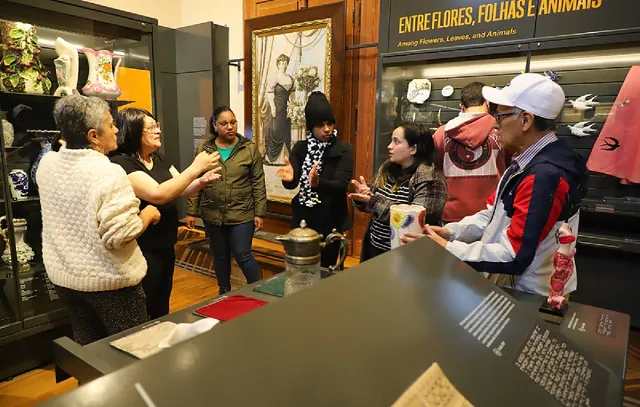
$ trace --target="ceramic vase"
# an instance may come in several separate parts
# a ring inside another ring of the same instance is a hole
[[[2,127],[4,142],[5,147],[9,147],[12,146],[14,139],[14,129],[11,123],[8,120],[7,121],[3,111],[2,115],[0,115]]]
[[[30,173],[32,182],[37,189],[37,181],[36,177],[39,164],[44,155],[52,151],[51,143],[48,141],[43,141],[41,144],[41,150],[39,154],[35,160],[33,164]]]
[[[77,89],[79,65],[78,51],[75,47],[63,39],[58,37],[55,43],[56,52],[59,57],[53,61],[56,69],[56,75],[58,83],[58,87],[53,95],[58,96],[65,96],[79,93]]]
[[[13,200],[23,200],[28,198],[29,182],[29,178],[26,172],[20,169],[16,169],[9,172],[9,178]]]
[[[107,99],[115,99],[121,95],[121,89],[117,84],[115,78],[122,58],[106,50],[95,51],[95,50],[88,48],[81,49],[87,58],[89,65],[89,74],[86,84],[82,90],[85,96],[95,96]],[[113,66],[113,60],[117,59],[114,73]]]
[[[390,210],[391,247],[393,249],[401,246],[403,244],[400,240],[404,234],[408,232],[417,233],[423,233],[424,221],[426,214],[426,209],[419,205],[413,205],[401,204],[399,205],[391,205]]]
[[[26,219],[19,219],[17,218],[13,220],[14,231],[16,246],[16,253],[20,271],[26,271],[30,269],[29,263],[35,256],[33,249],[23,240],[27,229],[27,223]],[[4,262],[8,264],[11,264],[10,240],[8,232],[8,223],[5,228],[7,221],[6,216],[2,216],[0,219],[0,232],[6,243],[4,251],[1,257]]]
[[[11,92],[38,94],[50,94],[51,82],[48,77],[49,73],[40,60],[40,48],[35,26],[29,24],[0,20],[0,48],[2,52],[0,56],[0,89]]]

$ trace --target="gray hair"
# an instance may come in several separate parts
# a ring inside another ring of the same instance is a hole
[[[97,97],[87,97],[79,95],[69,95],[61,98],[56,104],[53,113],[54,119],[63,139],[66,141],[66,148],[75,149],[91,148],[91,144],[87,136],[88,132],[92,129],[96,129],[100,135],[103,130],[103,123],[106,115],[110,113],[110,108],[107,102]]]

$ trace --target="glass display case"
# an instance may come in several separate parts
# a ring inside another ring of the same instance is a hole
[[[452,59],[445,58],[432,61],[416,63],[401,63],[385,65],[383,69],[381,84],[380,104],[378,112],[378,128],[375,152],[375,169],[379,168],[388,157],[386,146],[390,143],[393,130],[400,122],[415,122],[434,129],[456,117],[460,111],[460,92],[463,87],[474,81],[479,81],[492,86],[504,86],[516,75],[526,69],[527,57],[525,52],[502,55]],[[422,103],[411,102],[409,83],[415,80],[428,80],[430,90],[428,98]]]
[[[0,225],[3,237],[0,241],[0,345],[18,332],[49,325],[66,317],[64,307],[46,273],[42,257],[42,223],[36,173],[40,159],[56,145],[58,135],[52,114],[55,103],[61,96],[56,91],[61,84],[71,85],[66,93],[94,94],[108,100],[114,116],[122,106],[136,106],[154,111],[153,84],[152,33],[155,20],[75,0],[34,2],[16,0],[2,2],[0,13],[0,113],[3,122],[0,128]],[[65,52],[55,46],[59,37],[79,52],[64,59]],[[77,83],[73,82],[75,71],[77,69]],[[118,86],[108,86],[115,80]]]
[[[445,124],[459,113],[460,88],[473,81],[479,81],[491,86],[505,86],[513,77],[522,72],[545,73],[563,87],[567,101],[557,120],[557,135],[587,161],[595,147],[602,148],[596,142],[601,131],[614,110],[619,93],[632,67],[640,65],[640,33],[631,34],[589,37],[561,41],[533,42],[506,46],[480,47],[463,51],[445,50],[431,54],[382,57],[382,69],[378,92],[379,101],[377,122],[375,168],[379,167],[387,158],[387,146],[394,127],[402,121],[417,122],[433,129]],[[576,262],[579,272],[579,289],[572,296],[573,300],[632,314],[633,326],[640,326],[640,306],[634,300],[638,278],[630,272],[640,261],[640,234],[636,228],[629,228],[640,216],[640,185],[621,182],[619,178],[590,172],[587,185],[587,196],[582,200]],[[430,84],[430,93],[422,103],[416,103],[415,94],[411,94],[410,83],[416,79]],[[592,99],[595,103],[587,108],[573,102]],[[632,98],[622,103],[634,109]]]

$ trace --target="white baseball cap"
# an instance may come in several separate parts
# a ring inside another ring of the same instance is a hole
[[[510,84],[502,89],[484,86],[482,92],[485,99],[492,103],[500,105],[519,108],[532,113],[537,116],[547,119],[555,119],[562,110],[565,103],[565,95],[560,85],[559,85],[546,76],[533,73],[525,73],[515,77]]]

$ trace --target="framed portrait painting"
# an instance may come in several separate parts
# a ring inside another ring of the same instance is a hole
[[[298,191],[285,189],[276,173],[279,168],[285,165],[294,143],[307,138],[304,110],[309,93],[319,90],[325,93],[332,104],[339,125],[338,112],[335,95],[342,83],[344,50],[344,5],[330,5],[281,14],[274,16],[245,20],[245,58],[247,65],[245,76],[245,97],[246,127],[245,131],[257,145],[263,159],[268,200],[288,204]]]

